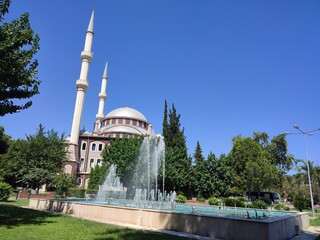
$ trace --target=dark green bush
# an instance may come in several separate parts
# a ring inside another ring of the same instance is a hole
[[[258,209],[267,209],[268,207],[268,205],[265,201],[261,200],[256,200],[252,202],[252,207]]]
[[[302,210],[307,208],[309,204],[310,201],[309,200],[299,196],[296,196],[293,201],[293,204],[295,208],[299,211],[303,211]]]
[[[200,202],[205,202],[205,198],[204,198],[200,196],[198,198],[197,196],[197,201]]]
[[[183,194],[179,194],[178,193],[176,202],[179,203],[185,203],[186,199],[186,198]]]
[[[241,201],[241,199],[233,198],[225,198],[224,201],[225,206],[236,207],[245,207],[244,201]]]
[[[275,210],[282,210],[289,211],[290,209],[288,206],[282,203],[278,203],[280,204],[276,204],[274,207]]]
[[[69,188],[67,194],[68,197],[83,198],[85,197],[85,191],[86,191],[85,189],[77,188]]]
[[[209,206],[210,205],[217,205],[215,206],[219,205],[220,201],[219,199],[215,197],[212,197],[208,199]]]
[[[11,192],[13,192],[13,191],[12,187],[8,184],[4,182],[0,182],[0,201],[7,201],[10,196]]]

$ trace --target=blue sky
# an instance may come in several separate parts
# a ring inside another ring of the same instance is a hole
[[[95,8],[95,16],[93,50],[94,58],[90,65],[89,80],[81,126],[91,131],[98,108],[98,97],[104,65],[107,59],[109,66],[109,76],[105,114],[118,107],[129,106],[141,111],[152,124],[156,133],[162,132],[162,127],[164,100],[170,105],[174,103],[177,110],[181,115],[181,123],[184,128],[190,155],[194,152],[196,141],[200,141],[205,157],[211,150],[217,155],[230,152],[232,139],[236,135],[251,136],[254,131],[266,132],[272,137],[283,132],[294,131],[293,125],[298,124],[304,131],[320,128],[319,102],[320,77],[320,1],[303,1],[255,1],[170,0],[160,1],[139,0],[97,1],[62,0],[50,1],[32,0],[34,1],[13,1],[6,19],[8,21],[19,16],[24,12],[29,12],[32,27],[40,36],[40,50],[36,57],[39,61],[40,94],[32,98],[34,104],[30,109],[0,118],[0,123],[13,138],[24,138],[26,134],[33,134],[40,122],[48,129],[52,128],[60,133],[70,134],[76,91],[75,82],[79,77],[81,64],[80,53],[83,49],[85,35],[92,9]],[[303,135],[289,135],[288,140],[290,153],[299,158],[305,158]],[[310,158],[320,166],[320,134],[316,133],[313,137],[308,137],[308,147]]]

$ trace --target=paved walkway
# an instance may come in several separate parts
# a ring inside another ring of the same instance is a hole
[[[320,234],[320,227],[316,227],[312,226],[310,227],[299,235],[291,239],[292,240],[313,240],[317,238]]]

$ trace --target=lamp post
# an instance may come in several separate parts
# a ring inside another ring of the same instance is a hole
[[[310,163],[308,154],[307,145],[306,136],[312,136],[313,134],[313,132],[318,131],[320,130],[320,128],[316,129],[317,130],[305,131],[301,130],[298,125],[294,125],[294,128],[298,130],[299,132],[300,133],[295,133],[287,132],[284,134],[303,134],[304,136],[304,144],[306,155],[306,161],[307,169],[308,181],[309,185],[310,197],[312,212],[312,217],[315,217],[314,204],[312,190],[312,185],[311,181],[310,172],[309,163]]]

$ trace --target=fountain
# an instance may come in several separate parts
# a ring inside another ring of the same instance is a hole
[[[302,214],[277,212],[273,212],[266,210],[230,208],[223,206],[192,206],[185,204],[175,204],[176,193],[167,193],[162,185],[162,191],[158,187],[159,169],[161,170],[162,183],[164,182],[164,144],[162,138],[151,136],[144,139],[140,149],[140,153],[137,159],[135,173],[132,180],[132,186],[128,186],[124,187],[116,175],[116,166],[112,165],[110,167],[103,185],[101,185],[95,201],[89,200],[31,199],[28,206],[48,211],[61,212],[78,217],[97,220],[101,222],[125,224],[146,228],[175,231],[214,238],[233,239],[260,239],[264,240],[275,239],[288,239],[293,237],[301,230],[306,229],[309,225],[309,219],[307,213]],[[129,188],[133,189],[134,195],[133,199],[128,199],[127,193]]]
[[[126,198],[127,188],[123,187],[123,185],[120,181],[120,178],[116,176],[116,165],[111,165],[106,175],[104,183],[100,187],[95,201],[106,203],[110,205],[118,205],[130,207],[153,209],[159,209],[163,210],[168,209],[173,210],[176,196],[175,192],[167,193],[164,189],[165,166],[164,159],[165,147],[163,137],[149,136],[144,138],[139,151],[132,181],[132,185],[127,187],[134,190],[134,195],[133,199]],[[162,180],[162,192],[158,186],[158,182],[159,170],[161,170]]]

